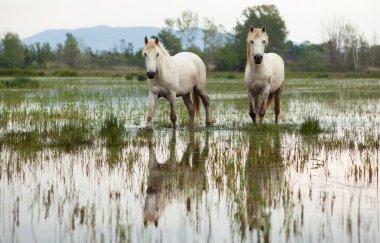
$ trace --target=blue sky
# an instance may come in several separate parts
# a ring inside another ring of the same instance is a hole
[[[9,30],[18,33],[21,38],[25,38],[44,30],[49,29],[63,28],[72,29],[82,27],[89,27],[97,25],[120,26],[146,26],[163,27],[165,18],[178,17],[182,11],[187,10],[197,12],[200,18],[206,17],[214,20],[215,24],[222,24],[227,31],[231,31],[241,16],[242,11],[249,6],[264,4],[275,4],[286,23],[289,32],[288,39],[299,42],[308,40],[315,43],[322,42],[322,23],[336,17],[343,18],[352,24],[371,41],[376,32],[380,43],[380,0],[363,0],[359,1],[347,0],[279,0],[268,1],[262,0],[255,1],[249,0],[235,0],[231,1],[209,0],[145,0],[139,1],[119,0],[0,0],[0,38]]]

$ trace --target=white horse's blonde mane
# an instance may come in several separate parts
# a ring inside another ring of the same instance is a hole
[[[143,53],[147,51],[153,50],[157,48],[158,46],[158,48],[161,52],[162,54],[166,56],[170,56],[170,54],[169,53],[161,42],[158,42],[158,44],[156,44],[156,40],[154,39],[149,39],[148,43],[144,46]]]
[[[256,39],[254,38],[259,38],[261,37],[265,39],[266,41],[266,45],[268,45],[269,38],[267,34],[267,33],[262,31],[262,28],[254,28],[253,31],[251,31],[249,32],[246,40],[247,46],[247,63],[250,64],[251,62],[251,48],[250,41]]]

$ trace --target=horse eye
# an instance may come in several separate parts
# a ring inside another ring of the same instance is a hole
[[[264,44],[267,42],[264,40],[261,42]]]
[[[253,44],[253,40],[249,41],[252,43],[250,44]]]
[[[159,54],[158,52],[156,56],[157,56],[158,58]]]
[[[147,56],[145,52],[144,54],[145,58]]]

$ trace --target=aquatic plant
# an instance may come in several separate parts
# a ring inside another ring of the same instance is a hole
[[[65,150],[71,150],[83,146],[88,145],[92,145],[95,139],[91,125],[85,121],[80,123],[76,122],[69,122],[62,126],[59,130],[58,136],[52,140],[52,145],[58,148],[61,148]]]
[[[315,135],[322,132],[323,130],[321,127],[319,119],[310,117],[307,117],[303,123],[301,125],[300,129],[300,133],[304,135]]]
[[[0,81],[0,87],[3,86],[6,88],[11,89],[20,89],[24,88],[35,89],[39,87],[39,82],[36,80],[30,78],[21,76],[22,77],[16,77],[12,79],[8,80],[4,80]]]
[[[105,142],[107,146],[111,146],[120,145],[123,143],[124,134],[125,134],[124,120],[123,120],[116,116],[112,113],[111,113],[106,116],[106,117],[101,124],[99,133],[102,138],[105,139]]]

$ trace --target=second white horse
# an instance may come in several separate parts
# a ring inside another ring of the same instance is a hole
[[[264,53],[266,47],[268,43],[268,38],[265,26],[261,28],[254,28],[251,25],[247,38],[247,61],[245,71],[245,84],[248,95],[249,107],[249,114],[255,124],[256,122],[256,116],[259,115],[259,122],[261,124],[266,111],[274,97],[275,106],[274,108],[275,116],[275,121],[277,125],[281,107],[281,94],[283,90],[285,77],[284,70],[284,61],[280,56],[274,53]]]

